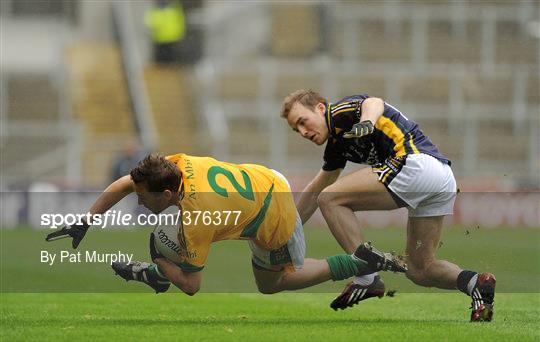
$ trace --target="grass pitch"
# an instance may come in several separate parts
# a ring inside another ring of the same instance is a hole
[[[494,321],[490,323],[468,323],[468,298],[459,294],[402,294],[392,298],[370,299],[351,309],[334,313],[328,305],[334,294],[313,293],[266,295],[250,294],[202,294],[190,297],[176,293],[155,295],[151,294],[3,294],[2,299],[2,329],[0,335],[1,341],[55,340],[90,340],[95,341],[106,340],[131,341],[136,340],[189,341],[194,340],[321,341],[350,340],[419,341],[539,341],[540,335],[537,325],[539,314],[539,294],[497,294]]]

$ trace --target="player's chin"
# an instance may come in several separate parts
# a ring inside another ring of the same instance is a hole
[[[326,139],[322,139],[318,136],[312,140],[312,142],[319,146],[323,144],[324,144]]]

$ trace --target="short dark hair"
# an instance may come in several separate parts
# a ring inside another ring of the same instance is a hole
[[[168,190],[175,192],[179,190],[181,179],[181,173],[177,166],[171,161],[167,159],[162,155],[157,153],[151,153],[139,162],[137,166],[131,170],[130,174],[132,181],[136,184],[144,184],[149,192],[161,192]]]
[[[310,89],[309,90],[301,89],[295,91],[291,93],[284,99],[281,113],[281,117],[287,118],[290,112],[295,103],[299,103],[309,109],[313,110],[318,103],[325,103],[327,102],[325,98],[317,92]]]

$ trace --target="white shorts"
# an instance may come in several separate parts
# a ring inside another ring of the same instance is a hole
[[[410,217],[424,217],[448,215],[452,215],[457,190],[456,183],[453,173],[450,166],[427,154],[410,154],[403,160],[404,162],[398,169],[390,170],[391,177],[386,176],[379,171],[385,167],[374,168],[374,172],[379,173],[379,178],[395,196],[399,197],[408,207]]]
[[[294,270],[298,270],[302,268],[304,263],[305,249],[305,242],[302,224],[299,214],[297,217],[293,233],[287,244],[275,250],[269,251],[260,247],[250,240],[249,245],[252,252],[252,261],[253,265],[271,271],[278,271],[285,267],[289,266],[294,268]],[[279,270],[275,267],[278,266]]]
[[[271,169],[272,172],[283,180],[287,185],[290,191],[291,187],[290,184],[286,177],[278,171],[273,169]]]

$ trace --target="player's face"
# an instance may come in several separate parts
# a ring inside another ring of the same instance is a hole
[[[313,110],[307,108],[300,103],[296,103],[292,107],[287,118],[287,120],[292,129],[297,132],[303,137],[313,142],[318,145],[325,143],[328,138],[329,132],[325,120],[325,105],[322,103],[317,104]]]
[[[138,204],[142,205],[151,211],[152,213],[157,214],[161,212],[170,206],[171,191],[167,190],[161,193],[151,192],[148,191],[146,185],[142,184],[135,184],[135,191],[138,197]]]

